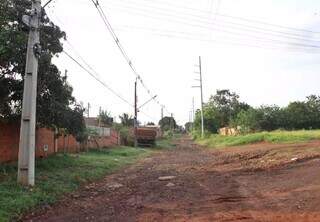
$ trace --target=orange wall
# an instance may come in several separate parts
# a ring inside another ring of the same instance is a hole
[[[19,134],[20,128],[19,124],[8,124],[0,123],[0,163],[14,161],[18,160],[19,140]],[[54,133],[51,129],[41,128],[37,129],[36,136],[36,157],[45,157],[51,154],[55,153]],[[65,152],[72,153],[79,152],[81,146],[72,135],[63,135],[58,138],[57,145],[58,145],[57,150],[59,152]],[[100,148],[103,147],[108,147],[118,145],[118,133],[112,130],[110,137],[104,137],[97,139]],[[86,148],[97,148],[97,143],[88,142]],[[45,151],[44,147],[47,147],[47,151]]]

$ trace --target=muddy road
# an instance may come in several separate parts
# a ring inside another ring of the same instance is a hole
[[[65,221],[115,221],[119,222],[134,221],[148,222],[153,221],[193,221],[197,222],[216,221],[281,221],[320,221],[320,142],[318,141],[303,144],[289,145],[280,145],[260,144],[243,147],[236,147],[217,150],[211,150],[197,147],[187,138],[181,138],[177,143],[176,149],[161,151],[141,161],[135,165],[106,177],[101,181],[84,187],[80,191],[66,197],[53,206],[48,206],[25,217],[24,221],[44,221],[48,222]]]

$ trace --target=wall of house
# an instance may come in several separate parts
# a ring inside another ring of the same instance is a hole
[[[97,142],[89,140],[86,144],[79,144],[76,140],[72,135],[63,135],[59,137],[55,143],[54,133],[51,129],[41,128],[37,129],[36,136],[36,157],[44,158],[48,156],[57,152],[63,152],[72,153],[79,152],[80,148],[87,149],[101,147],[109,147],[113,146],[118,145],[119,138],[119,134],[115,131],[111,129],[111,136],[105,137],[100,137],[96,139]],[[20,126],[19,124],[10,124],[0,123],[0,163],[15,161],[18,159],[19,142]]]

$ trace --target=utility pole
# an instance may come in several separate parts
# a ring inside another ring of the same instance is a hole
[[[162,104],[161,109],[161,119],[165,118],[164,117],[164,106]]]
[[[134,97],[134,146],[136,147],[138,146],[137,135],[137,115],[138,111],[137,104],[137,79],[135,82]]]
[[[194,97],[192,99],[192,132],[194,128],[195,111],[194,98]]]
[[[199,56],[199,63],[198,68],[199,66],[199,72],[196,73],[199,74],[199,79],[195,79],[197,82],[198,80],[200,84],[196,86],[191,86],[194,88],[200,88],[201,98],[201,135],[203,139],[204,135],[204,125],[203,108],[203,88],[202,73],[201,56]]]
[[[99,115],[98,122],[99,120],[98,125],[100,128],[101,126],[101,119],[102,109],[100,105],[99,110]]]
[[[201,133],[203,139],[204,136],[204,124],[203,109],[203,88],[202,75],[202,71],[201,56],[199,56],[199,68],[200,78],[200,82],[201,98]]]
[[[91,107],[89,102],[88,101],[87,110],[87,116],[89,119],[90,115],[90,109]]]
[[[67,80],[68,74],[68,70],[66,69],[65,68],[65,73],[64,78],[66,82]]]
[[[18,183],[25,185],[34,186],[35,182],[35,144],[36,122],[36,110],[37,88],[38,64],[38,60],[41,54],[40,39],[40,30],[41,4],[41,0],[33,0],[32,5],[31,16],[24,15],[22,19],[25,24],[29,26],[29,34],[27,51],[25,75],[24,78],[24,84],[23,99],[20,132],[20,134],[18,164],[18,175],[17,179]]]

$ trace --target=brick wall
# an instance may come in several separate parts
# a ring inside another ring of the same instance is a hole
[[[110,147],[114,146],[119,145],[119,134],[117,131],[113,130],[111,130],[111,136],[109,137],[98,137],[89,139],[89,140],[87,143],[87,148],[97,148],[97,147],[101,148],[106,147]]]
[[[83,145],[78,143],[75,138],[71,135],[63,135],[58,138],[55,145],[54,133],[51,129],[41,128],[37,129],[36,136],[36,157],[45,157],[56,152],[65,152],[72,153],[79,152],[82,146],[84,149],[97,148],[97,144],[100,148],[103,147],[108,147],[118,145],[118,140],[119,136],[117,132],[112,129],[110,137],[103,137],[96,139],[97,143],[89,141],[86,143],[87,147],[83,147]],[[14,161],[18,160],[19,141],[20,124],[8,124],[0,123],[0,163]]]
[[[13,124],[1,124],[0,122],[0,162],[7,162],[12,160],[16,160],[17,158],[19,146],[19,134],[20,128]]]

